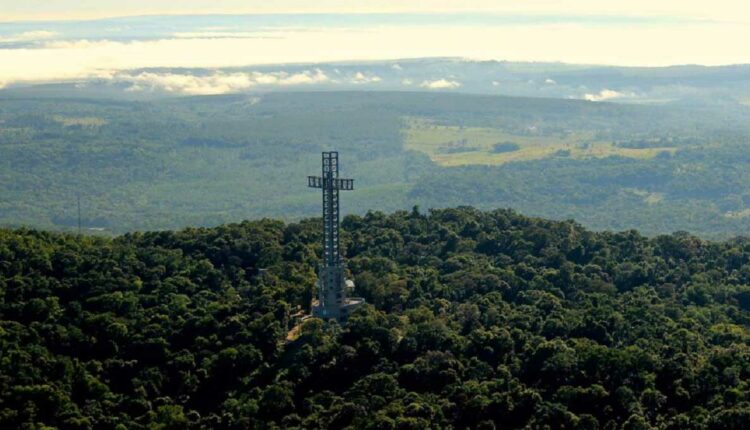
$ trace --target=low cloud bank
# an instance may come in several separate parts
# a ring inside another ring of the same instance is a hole
[[[353,83],[358,84],[363,84],[376,83],[382,80],[379,76],[375,75],[368,75],[362,72],[358,72],[349,80]]]
[[[586,100],[596,102],[600,101],[604,101],[623,98],[627,98],[634,97],[634,93],[627,93],[609,89],[604,89],[597,93],[589,93],[585,94],[583,98]]]
[[[191,95],[223,94],[243,91],[258,87],[283,87],[303,85],[338,84],[373,84],[381,82],[382,78],[376,75],[360,72],[354,74],[333,79],[322,70],[316,69],[297,72],[278,71],[274,72],[225,72],[217,71],[209,75],[198,75],[186,73],[141,71],[137,72],[117,72],[101,78],[112,82],[131,84],[126,90],[131,92],[160,91]]]
[[[206,76],[176,73],[161,73],[144,71],[139,73],[115,73],[111,78],[112,82],[129,83],[128,91],[163,91],[191,95],[200,95],[221,94],[237,92],[263,86],[289,86],[327,83],[331,80],[320,68],[315,70],[292,73],[282,71],[265,73],[259,72],[244,72],[230,73],[218,72]]]
[[[9,36],[0,36],[0,44],[22,43],[27,42],[32,42],[51,39],[59,34],[53,31],[40,30],[38,31],[30,31],[8,35]]]
[[[267,31],[194,31],[190,32],[179,32],[172,35],[174,38],[183,39],[227,39],[250,38],[265,38],[274,37]]]
[[[440,80],[424,81],[419,86],[423,88],[434,89],[453,89],[461,87],[461,83],[453,80],[443,79],[438,79]]]

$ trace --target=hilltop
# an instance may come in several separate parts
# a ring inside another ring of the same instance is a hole
[[[684,233],[648,238],[635,231],[593,233],[574,222],[527,218],[509,210],[481,211],[467,207],[428,211],[372,212],[343,219],[342,243],[357,293],[369,303],[354,313],[345,327],[308,319],[293,342],[284,340],[294,322],[289,315],[309,305],[321,248],[318,219],[290,223],[269,219],[205,228],[127,234],[110,239],[33,230],[0,230],[0,428],[53,427],[64,429],[228,428],[349,428],[376,429],[472,428],[701,429],[741,428],[750,418],[750,366],[750,240],[711,242]]]

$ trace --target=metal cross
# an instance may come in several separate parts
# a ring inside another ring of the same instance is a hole
[[[342,179],[338,178],[338,152],[322,152],[322,176],[308,176],[308,186],[312,188],[318,188],[322,189],[324,235],[323,237],[324,261],[325,267],[334,267],[340,265],[339,241],[339,191],[342,190],[346,191],[354,189],[353,179]]]

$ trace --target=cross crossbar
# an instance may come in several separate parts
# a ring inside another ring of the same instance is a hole
[[[353,186],[354,179],[326,178],[318,176],[308,176],[308,186],[312,188],[326,189],[345,190],[354,190],[354,184]]]
[[[339,222],[340,218],[339,191],[344,190],[354,190],[353,179],[339,179],[339,171],[338,152],[332,151],[322,153],[320,176],[308,176],[308,187],[322,189],[323,240],[323,247],[324,267],[341,269],[341,263],[339,237]]]

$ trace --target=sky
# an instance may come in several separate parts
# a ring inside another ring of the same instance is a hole
[[[131,69],[166,67],[211,68],[270,64],[303,63],[433,57],[456,57],[479,60],[536,61],[635,66],[663,66],[679,64],[719,65],[750,62],[750,51],[744,41],[750,40],[750,3],[743,0],[626,0],[512,0],[421,1],[287,0],[264,1],[146,0],[0,0],[0,87],[13,84],[94,78],[107,79]]]
[[[118,0],[1,0],[0,5],[2,12],[0,19],[4,21],[65,19],[70,20],[141,15],[172,14],[182,15],[189,14],[318,13],[425,13],[486,12],[506,14],[622,15],[639,16],[664,16],[734,21],[740,19],[750,21],[746,2],[739,0],[582,0],[422,0],[388,0],[372,1],[340,0],[262,0],[182,0],[178,2],[171,0],[130,0],[126,2]]]

